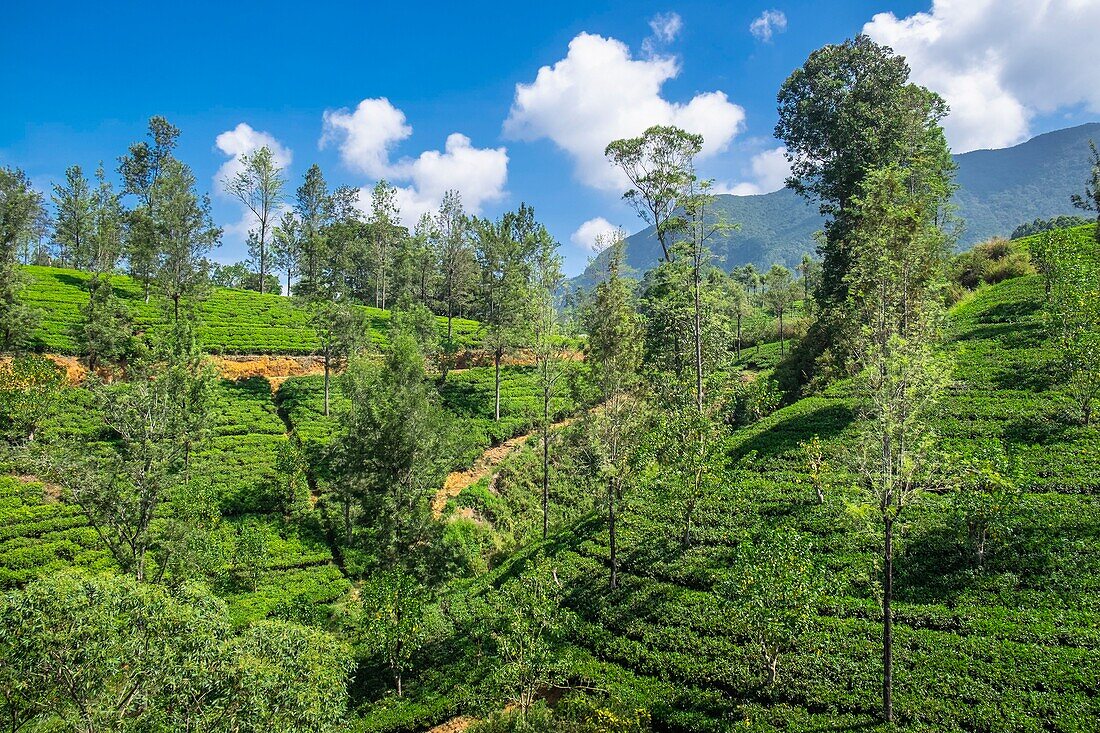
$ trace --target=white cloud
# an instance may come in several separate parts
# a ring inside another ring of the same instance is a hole
[[[484,206],[505,197],[508,157],[506,148],[478,148],[473,146],[470,138],[460,133],[453,133],[447,137],[443,151],[427,150],[416,157],[390,161],[393,146],[412,135],[412,127],[407,124],[405,115],[385,98],[361,100],[353,113],[346,110],[324,112],[321,146],[338,145],[343,162],[353,169],[366,174],[376,180],[384,178],[397,187],[397,202],[403,222],[412,227],[423,213],[436,209],[447,191],[458,190],[468,213],[480,214]],[[371,191],[366,187],[360,190],[359,204],[365,211],[370,207]]]
[[[770,43],[775,33],[781,33],[786,31],[787,27],[787,19],[785,15],[782,11],[774,10],[765,10],[760,16],[753,20],[750,26],[750,31],[754,37],[763,42]]]
[[[241,122],[234,128],[220,133],[215,140],[216,149],[231,158],[220,166],[214,177],[215,190],[220,192],[224,191],[224,182],[241,170],[241,157],[252,153],[265,146],[271,150],[275,164],[284,168],[291,164],[293,156],[292,151],[283,145],[270,133],[256,130],[246,123]]]
[[[504,197],[507,177],[508,156],[505,148],[475,148],[468,137],[459,133],[453,133],[447,137],[444,151],[433,150],[422,152],[417,159],[400,161],[389,167],[387,177],[394,181],[408,181],[411,185],[397,188],[397,198],[403,221],[409,226],[414,225],[422,213],[438,208],[445,192],[456,189],[461,195],[466,212],[480,215],[485,204],[497,201]]]
[[[674,57],[656,56],[646,59],[633,59],[627,46],[616,39],[581,33],[570,42],[567,56],[551,66],[542,66],[532,84],[517,84],[512,108],[503,128],[507,137],[529,141],[548,138],[573,158],[577,178],[591,187],[613,191],[625,188],[625,177],[604,158],[604,149],[612,140],[638,135],[653,124],[672,124],[704,136],[704,146],[699,158],[704,159],[725,151],[744,125],[745,111],[719,91],[698,94],[686,104],[669,102],[660,95],[663,84],[680,73],[679,63]]]
[[[772,192],[784,187],[786,178],[790,175],[790,166],[785,156],[786,148],[781,146],[774,149],[763,151],[753,156],[751,160],[750,167],[752,176],[751,180],[735,183],[720,184],[715,186],[714,193],[740,195],[754,195]]]
[[[570,240],[576,245],[587,251],[595,253],[599,250],[599,245],[619,229],[601,216],[583,222],[570,236]]]
[[[642,48],[645,54],[651,56],[655,54],[659,46],[671,43],[678,37],[683,27],[682,17],[676,11],[667,13],[658,13],[650,19],[649,24],[652,35],[643,41]]]
[[[404,112],[394,107],[387,98],[363,99],[353,112],[347,109],[327,110],[323,113],[323,133],[319,143],[321,149],[333,144],[338,147],[342,161],[351,168],[377,178],[385,177],[390,153],[395,145],[412,135],[412,128],[407,124]]]
[[[933,0],[931,10],[900,19],[891,13],[878,13],[862,30],[907,58],[915,81],[941,94],[952,108],[944,126],[955,152],[1016,144],[1030,136],[1030,120],[1036,115],[1078,105],[1100,114],[1100,88],[1095,75],[1100,62],[1100,44],[1096,43],[1095,32],[1100,26],[1100,0]]]

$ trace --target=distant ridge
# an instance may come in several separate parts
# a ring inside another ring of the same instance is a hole
[[[1092,123],[1045,133],[1013,147],[995,150],[979,150],[953,156],[958,166],[956,181],[960,187],[953,199],[964,227],[958,246],[963,249],[992,236],[1008,236],[1018,224],[1035,219],[1077,213],[1070,203],[1070,195],[1082,189],[1089,173],[1088,139],[1100,140],[1100,123]],[[740,224],[740,230],[715,240],[712,248],[727,270],[750,262],[763,269],[777,262],[794,267],[805,253],[814,251],[813,233],[823,226],[817,208],[787,188],[767,194],[747,196],[719,195],[718,206],[729,220]],[[629,267],[640,273],[657,264],[660,247],[651,226],[627,238],[626,260]],[[585,290],[598,280],[600,257],[570,283]]]

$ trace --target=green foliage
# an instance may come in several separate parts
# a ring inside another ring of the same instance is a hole
[[[5,662],[0,668],[0,685],[6,716],[14,726],[36,721],[80,731],[160,731],[185,730],[230,731],[328,731],[343,717],[346,700],[345,681],[349,669],[347,652],[326,634],[280,622],[262,622],[233,637],[229,632],[224,606],[199,587],[187,586],[175,594],[125,578],[63,574],[5,594],[0,601],[0,641]]]
[[[730,576],[717,591],[730,604],[732,614],[746,630],[759,651],[767,676],[767,685],[773,685],[777,682],[780,657],[797,646],[809,634],[817,617],[817,609],[824,595],[824,581],[820,571],[814,564],[814,551],[812,545],[798,533],[773,530],[739,546]]]
[[[1001,239],[992,239],[954,257],[950,265],[950,277],[953,282],[969,290],[973,290],[982,284],[994,284],[1004,280],[1033,273],[1027,252],[1012,241]]]
[[[0,364],[0,429],[15,441],[34,441],[36,432],[41,424],[56,408],[65,378],[65,371],[48,359],[35,355],[21,355],[13,358],[10,362]]]

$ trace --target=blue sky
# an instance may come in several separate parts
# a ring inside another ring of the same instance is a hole
[[[234,154],[268,142],[280,150],[294,188],[310,163],[319,163],[330,183],[368,187],[381,175],[401,186],[406,216],[431,206],[445,187],[457,186],[470,206],[489,216],[527,201],[560,241],[570,275],[585,267],[593,234],[612,224],[634,232],[641,224],[620,200],[620,183],[599,158],[603,138],[668,120],[704,133],[709,144],[699,168],[723,190],[742,194],[775,190],[783,178],[782,156],[773,137],[776,91],[788,73],[820,45],[841,41],[865,29],[909,56],[917,80],[944,94],[954,110],[946,128],[956,150],[1009,145],[1044,131],[1100,118],[1100,66],[1090,28],[1100,27],[1100,0],[940,0],[936,2],[768,2],[340,3],[77,3],[13,0],[0,29],[0,164],[20,166],[44,189],[75,162],[91,172],[101,159],[111,170],[130,142],[142,138],[148,116],[161,113],[183,130],[178,155],[192,166],[226,232],[217,260],[243,259],[243,234],[248,224],[239,207],[221,195],[215,178]]]

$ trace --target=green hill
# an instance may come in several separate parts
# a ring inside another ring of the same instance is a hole
[[[1008,149],[974,151],[954,156],[958,168],[956,178],[959,188],[953,200],[964,226],[957,244],[961,250],[993,236],[1009,236],[1017,225],[1034,219],[1081,213],[1070,205],[1070,194],[1080,192],[1089,174],[1088,139],[1100,139],[1100,123],[1092,123],[1040,135]],[[711,248],[727,270],[750,262],[764,270],[776,262],[793,268],[805,253],[814,252],[813,234],[823,227],[817,208],[787,188],[767,194],[751,196],[720,195],[716,206],[728,221],[741,224],[740,230],[715,238]],[[627,265],[642,273],[657,263],[661,249],[651,226],[627,239]],[[592,286],[601,268],[599,260],[571,282],[584,290]]]
[[[209,297],[200,304],[197,334],[203,349],[215,354],[307,354],[316,352],[319,345],[314,331],[309,324],[309,313],[289,298],[278,295],[214,287]],[[81,308],[89,300],[85,284],[91,275],[82,271],[49,267],[28,266],[20,269],[27,275],[27,285],[22,294],[23,302],[40,311],[41,323],[34,336],[37,349],[64,354],[76,354],[78,349],[73,334],[83,319]],[[155,298],[145,304],[140,284],[123,274],[112,277],[112,286],[126,307],[135,326],[154,335],[168,323],[167,306]],[[360,306],[371,327],[371,340],[376,344],[385,344],[390,312],[372,307]],[[459,346],[468,348],[480,345],[479,323],[466,319],[455,319],[454,326]],[[445,329],[445,319],[439,318],[440,328]]]

